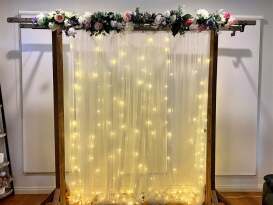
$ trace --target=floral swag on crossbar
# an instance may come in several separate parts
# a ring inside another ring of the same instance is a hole
[[[154,30],[158,29],[165,30],[171,30],[174,36],[178,33],[182,35],[187,31],[193,29],[197,29],[198,31],[213,30],[219,31],[218,30],[224,27],[229,28],[237,22],[235,18],[228,12],[221,9],[217,12],[211,13],[204,9],[198,9],[195,15],[184,12],[180,6],[177,10],[169,10],[163,13],[158,13],[140,12],[139,7],[134,11],[127,11],[122,14],[111,12],[101,12],[101,11],[93,13],[87,12],[82,16],[72,12],[64,11],[60,9],[47,13],[42,13],[34,17],[33,18],[33,24],[54,30],[59,29],[65,30],[66,35],[75,37],[77,29],[84,29],[89,32],[91,36],[102,34],[108,34],[112,31],[120,32],[126,30],[133,30],[134,28],[138,28],[142,29],[149,28]]]

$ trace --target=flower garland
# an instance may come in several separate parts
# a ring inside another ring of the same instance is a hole
[[[111,12],[96,12],[92,14],[88,12],[81,16],[75,13],[64,11],[60,9],[49,13],[42,13],[34,17],[33,18],[33,24],[46,27],[55,30],[59,28],[65,31],[66,35],[71,36],[76,36],[76,29],[84,29],[89,32],[91,36],[102,34],[108,34],[112,31],[119,32],[125,30],[132,30],[136,27],[151,27],[155,29],[171,29],[173,35],[182,34],[191,29],[191,27],[196,28],[200,31],[209,30],[214,30],[219,31],[220,28],[225,27],[229,27],[235,24],[236,20],[228,11],[220,10],[214,13],[210,13],[204,9],[197,10],[195,16],[184,12],[180,7],[176,10],[169,10],[163,13],[158,13],[140,12],[139,7],[133,12],[128,10],[122,14]]]

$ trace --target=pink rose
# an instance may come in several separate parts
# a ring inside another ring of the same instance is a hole
[[[60,14],[56,14],[54,17],[55,21],[59,23],[65,22],[64,21],[64,15]]]
[[[94,26],[95,30],[99,31],[100,30],[103,28],[103,24],[99,22],[96,22]]]
[[[236,18],[232,16],[228,19],[227,25],[230,26],[235,25],[237,22]]]
[[[191,26],[193,22],[193,19],[187,19],[185,22],[186,27],[187,26]]]
[[[225,19],[229,19],[231,16],[231,14],[230,13],[225,11],[226,12],[223,12],[224,17]]]
[[[132,18],[132,12],[130,11],[126,11],[123,15],[123,20],[126,22],[130,22]]]

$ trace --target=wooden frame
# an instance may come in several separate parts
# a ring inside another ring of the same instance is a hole
[[[55,155],[56,186],[56,188],[41,205],[67,205],[66,196],[66,192],[67,190],[65,182],[65,157],[64,124],[64,105],[63,70],[62,30],[52,31],[52,43],[53,65],[53,79],[54,111]],[[215,205],[219,204],[219,201],[224,201],[224,198],[216,191],[215,184],[215,148],[216,138],[215,134],[216,128],[216,102],[217,80],[217,70],[218,48],[218,33],[215,31],[210,31],[210,55],[208,91],[207,122],[207,142],[206,165],[206,175],[205,198],[204,205]],[[10,23],[19,23],[20,28],[44,29],[48,29],[48,28],[31,24],[33,23],[31,18],[10,17],[6,20]],[[246,25],[256,25],[256,21],[239,20],[237,24],[229,28],[222,28],[222,30],[228,31],[232,31],[232,36],[234,36],[236,31],[240,31],[243,32]],[[136,28],[136,30],[150,30],[146,28]]]

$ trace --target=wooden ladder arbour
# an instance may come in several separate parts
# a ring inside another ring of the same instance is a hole
[[[56,181],[56,188],[41,205],[65,205],[69,203],[66,199],[67,189],[65,181],[65,161],[64,116],[64,102],[63,67],[62,30],[52,31],[52,43],[53,65],[53,81],[54,103],[54,113],[55,147],[55,159]],[[216,121],[216,100],[217,78],[218,39],[218,33],[212,30],[210,33],[210,55],[208,91],[207,125],[207,142],[206,175],[205,198],[204,205],[209,205],[226,204],[224,197],[215,189],[215,145],[216,139],[215,135]],[[19,23],[20,28],[45,29],[49,29],[43,26],[33,25],[31,18],[10,17],[6,20],[10,23]],[[256,25],[256,20],[238,20],[237,24],[232,26],[229,28],[222,28],[223,31],[232,31],[233,36],[237,30],[243,32],[246,25]],[[145,29],[143,30],[147,31],[150,29]]]

